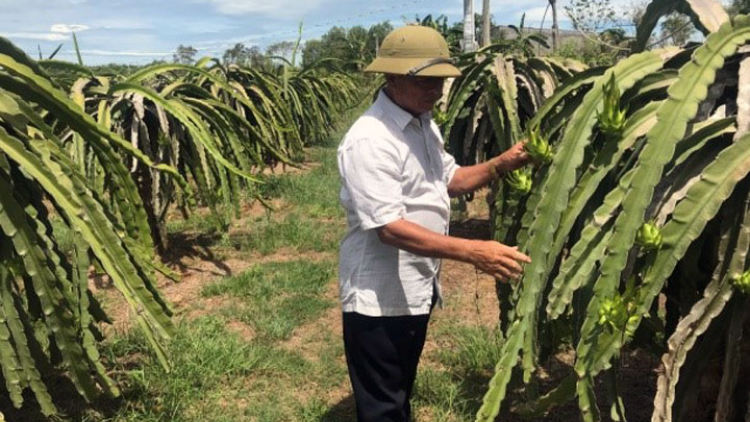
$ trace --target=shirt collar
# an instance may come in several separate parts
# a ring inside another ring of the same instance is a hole
[[[410,113],[399,106],[395,103],[385,94],[384,90],[381,90],[376,101],[379,107],[384,110],[386,115],[391,118],[400,130],[404,130],[408,124],[413,121],[418,124],[428,124],[431,118],[431,112],[427,112],[422,114],[417,118]]]

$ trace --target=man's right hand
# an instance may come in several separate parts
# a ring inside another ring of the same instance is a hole
[[[530,162],[530,158],[525,149],[526,140],[517,143],[500,155],[494,158],[492,165],[495,165],[498,173],[507,173],[523,167]]]
[[[505,282],[519,279],[524,271],[522,264],[531,262],[530,257],[518,251],[517,247],[511,247],[495,241],[476,241],[469,255],[469,261],[479,270]]]

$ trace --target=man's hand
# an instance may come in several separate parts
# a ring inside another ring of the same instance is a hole
[[[495,241],[477,241],[470,252],[469,260],[477,269],[505,282],[519,279],[523,273],[522,263],[530,263],[531,259],[526,255],[518,251],[518,247],[510,247]]]
[[[498,173],[503,172],[509,172],[523,167],[530,161],[530,157],[524,148],[525,140],[524,141],[517,143],[500,155],[494,159]]]

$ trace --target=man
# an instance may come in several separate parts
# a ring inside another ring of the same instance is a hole
[[[531,260],[516,249],[493,241],[468,240],[448,236],[450,197],[466,193],[487,185],[501,174],[523,166],[529,160],[521,144],[484,163],[460,168],[444,150],[443,139],[429,112],[441,97],[445,77],[459,77],[460,71],[450,63],[447,43],[438,32],[422,26],[408,26],[393,31],[383,41],[378,56],[365,71],[386,74],[386,85],[374,104],[351,127],[338,149],[338,161],[342,185],[340,199],[347,212],[349,232],[341,244],[339,276],[343,316],[344,342],[359,422],[409,422],[411,410],[409,401],[432,307],[441,299],[438,277],[441,257],[470,263],[480,270],[503,280],[517,279],[523,271],[521,264]]]

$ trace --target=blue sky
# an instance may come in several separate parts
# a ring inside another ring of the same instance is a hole
[[[118,63],[148,63],[155,59],[170,59],[178,44],[191,45],[198,49],[201,56],[209,55],[220,57],[224,50],[238,42],[264,47],[278,41],[295,39],[299,22],[304,24],[303,39],[318,38],[332,26],[368,25],[387,20],[397,27],[418,15],[446,14],[452,22],[461,19],[463,0],[140,0],[0,0],[0,35],[8,38],[35,58],[39,47],[46,58],[61,42],[63,46],[57,59],[75,60],[71,31],[76,31],[85,64]],[[522,13],[527,12],[529,24],[539,22],[547,0],[492,0],[492,11],[495,22],[502,24],[518,24]],[[475,11],[480,12],[482,0],[475,0]]]

